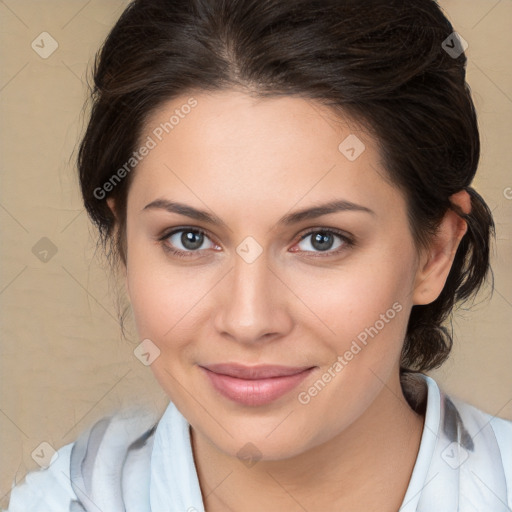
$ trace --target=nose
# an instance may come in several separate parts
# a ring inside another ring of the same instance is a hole
[[[277,274],[268,264],[265,251],[254,261],[249,263],[237,254],[235,254],[233,267],[218,289],[218,295],[215,299],[218,306],[215,310],[214,323],[217,333],[225,337],[229,337],[240,343],[249,344],[273,340],[285,336],[293,327],[293,322],[287,307],[287,299],[291,294]]]

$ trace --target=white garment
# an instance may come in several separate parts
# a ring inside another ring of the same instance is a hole
[[[157,512],[205,512],[192,451],[188,422],[171,401],[160,420],[145,412],[135,415],[130,411],[100,420],[74,442],[59,448],[49,468],[29,473],[22,484],[13,485],[8,512]],[[407,382],[411,390],[407,397],[420,408],[426,406],[425,421],[419,452],[400,512],[512,512],[512,422],[492,416],[466,403],[445,395],[432,378],[418,373]]]

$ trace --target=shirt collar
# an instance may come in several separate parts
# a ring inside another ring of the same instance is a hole
[[[424,425],[417,457],[406,493],[402,502],[399,512],[416,512],[420,498],[423,492],[431,483],[427,477],[429,468],[433,457],[438,435],[441,418],[440,410],[441,402],[441,394],[439,388],[433,379],[423,374],[417,374],[412,377],[405,386],[410,385],[410,392],[420,396],[424,392],[426,386],[426,403]],[[443,507],[436,510],[457,510],[457,508]],[[418,405],[423,403],[420,397]]]
[[[474,413],[468,415],[468,406],[461,402],[457,409],[452,401],[440,391],[439,387],[431,377],[418,373],[406,377],[404,381],[404,392],[415,403],[414,407],[423,408],[425,413],[424,425],[417,457],[405,496],[399,512],[415,512],[435,510],[455,510],[477,512],[479,504],[492,505],[488,510],[499,511],[496,507],[496,496],[506,496],[506,484],[495,466],[497,460],[501,460],[499,448],[489,424],[482,424],[482,416]],[[172,512],[205,512],[192,449],[189,423],[171,401],[157,425],[151,459],[150,503],[153,511],[168,510]],[[479,475],[493,475],[495,491],[491,495],[478,481]],[[465,418],[463,422],[458,410],[463,412]]]
[[[422,374],[414,374],[411,383],[419,389],[426,384],[427,393],[425,421],[419,451],[406,494],[399,512],[425,512],[441,510],[464,512],[479,512],[483,510],[497,512],[507,512],[507,487],[500,449],[490,422],[491,416],[456,398],[452,399],[443,392],[432,378]]]
[[[172,402],[170,402],[157,426],[151,458],[150,498],[151,510],[155,511],[184,512],[204,512],[204,508],[196,469],[193,457],[191,440],[188,422]],[[168,507],[172,503],[172,510]]]

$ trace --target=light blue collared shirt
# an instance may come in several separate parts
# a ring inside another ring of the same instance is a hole
[[[47,469],[30,472],[19,485],[13,484],[8,512],[205,512],[192,451],[189,423],[171,401],[159,421],[152,414],[127,411],[100,420],[74,442],[59,448]],[[425,421],[418,454],[410,481],[399,512],[512,512],[512,421],[494,417],[467,403],[445,395],[431,377],[418,373],[415,388],[426,399]]]

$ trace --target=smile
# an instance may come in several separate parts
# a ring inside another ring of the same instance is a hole
[[[201,370],[207,377],[209,382],[215,390],[223,396],[242,405],[253,406],[260,406],[273,402],[296,387],[313,371],[315,367],[301,368],[279,367],[275,366],[245,367],[238,365],[212,365],[207,368],[200,366]]]

